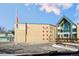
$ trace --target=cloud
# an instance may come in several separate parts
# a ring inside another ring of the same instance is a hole
[[[60,15],[62,10],[68,9],[68,8],[72,7],[72,4],[64,3],[66,4],[61,3],[63,4],[57,4],[53,3],[55,4],[40,4],[41,8],[40,6],[40,10],[45,11],[48,13],[52,12],[57,15]]]
[[[56,7],[56,4],[40,4],[40,10],[43,11],[47,12],[48,13],[54,12],[56,15],[60,15],[60,9],[57,5]]]
[[[57,4],[64,9],[68,9],[68,8],[72,7],[73,4],[69,3],[64,3],[60,4]]]
[[[73,4],[67,3],[39,3],[34,5],[39,5],[40,6],[39,10],[40,8],[40,11],[45,11],[47,13],[51,13],[52,12],[57,15],[60,15],[62,11],[62,10],[69,9],[71,7],[72,7]],[[26,4],[27,6],[31,4]]]

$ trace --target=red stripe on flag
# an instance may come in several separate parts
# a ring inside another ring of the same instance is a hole
[[[16,26],[18,29],[18,18],[17,16],[16,22]]]

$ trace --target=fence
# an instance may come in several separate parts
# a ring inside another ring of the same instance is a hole
[[[56,38],[56,42],[59,43],[64,43],[62,42],[67,43],[79,43],[79,39],[75,39],[67,38]]]
[[[0,42],[12,42],[14,38],[15,37],[0,37]]]

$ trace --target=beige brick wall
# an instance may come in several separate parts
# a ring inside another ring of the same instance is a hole
[[[22,43],[20,42],[26,43],[24,42],[28,43],[33,44],[48,43],[55,43],[56,35],[56,27],[51,25],[43,24],[26,24],[28,25],[23,24],[19,24],[18,26],[18,30],[15,26],[15,42],[18,43]]]
[[[79,24],[77,24],[77,39],[79,39]],[[79,43],[79,40],[78,41]]]
[[[56,35],[57,33],[56,32],[57,30],[55,26],[50,26],[50,40],[49,41],[53,43],[56,43]]]
[[[15,25],[15,43],[27,42],[26,41],[26,25],[24,24],[18,24],[18,28],[17,29]]]
[[[27,24],[27,42],[30,43],[37,43],[35,44],[40,43],[50,43],[48,41],[49,37],[48,38],[47,34],[49,35],[49,31],[48,33],[45,32],[50,30],[49,29],[49,25],[36,24]],[[45,28],[48,27],[48,29]],[[43,29],[43,27],[44,27],[44,28]],[[43,33],[43,31],[44,31],[44,32]]]

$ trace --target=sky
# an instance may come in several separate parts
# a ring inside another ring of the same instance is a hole
[[[65,16],[75,23],[79,23],[79,4],[71,3],[72,4],[68,3],[28,3],[30,4],[24,3],[16,3],[18,4],[12,3],[4,3],[0,4],[0,25],[1,27],[5,27],[5,29],[10,30],[14,28],[14,24],[16,23],[16,16],[17,12],[16,9],[18,9],[18,13],[19,23],[40,23],[49,24],[56,25],[59,20],[64,16]]]

